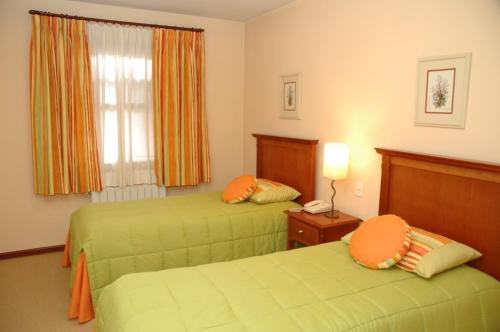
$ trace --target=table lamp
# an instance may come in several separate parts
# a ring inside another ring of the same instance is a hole
[[[335,180],[346,179],[348,170],[348,162],[349,152],[347,144],[337,143],[325,143],[324,149],[323,164],[323,176],[332,180],[331,185],[333,192],[331,199],[331,203],[332,205],[331,210],[324,215],[330,218],[339,218],[339,211],[334,209],[334,197],[336,193],[334,186]]]

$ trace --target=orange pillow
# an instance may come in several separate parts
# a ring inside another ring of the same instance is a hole
[[[256,180],[255,176],[244,175],[237,177],[230,182],[226,187],[223,192],[223,200],[227,203],[237,203],[245,201],[256,189]]]
[[[384,215],[369,219],[361,224],[353,234],[349,246],[349,250],[351,255],[356,262],[364,266],[374,269],[384,269],[392,266],[402,259],[409,249],[411,241],[410,227],[404,220],[397,216],[393,215]]]

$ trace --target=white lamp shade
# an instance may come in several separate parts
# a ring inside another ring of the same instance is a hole
[[[349,150],[347,144],[337,143],[326,143],[324,147],[323,166],[323,176],[334,180],[343,179],[347,178],[348,168]]]

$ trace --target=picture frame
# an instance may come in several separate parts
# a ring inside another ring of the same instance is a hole
[[[471,53],[464,53],[454,55],[431,57],[419,58],[417,62],[417,94],[415,121],[415,126],[443,127],[465,129],[471,59]]]
[[[285,119],[291,119],[298,120],[302,118],[301,109],[301,85],[302,77],[301,73],[293,73],[295,74],[281,75],[281,103],[280,118]]]

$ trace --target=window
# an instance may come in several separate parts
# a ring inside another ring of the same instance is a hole
[[[155,183],[154,170],[153,124],[152,101],[152,82],[151,31],[147,29],[94,23],[89,23],[88,28],[95,96],[94,100],[99,140],[99,148],[103,183],[104,187],[121,186]]]

